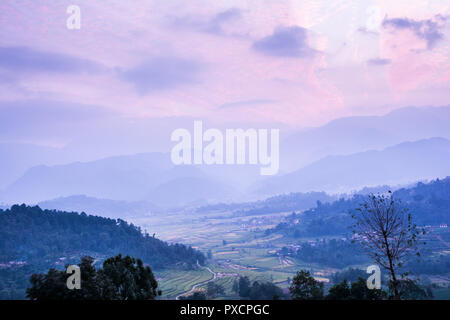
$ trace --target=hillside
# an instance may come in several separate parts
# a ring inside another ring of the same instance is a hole
[[[324,202],[322,203],[331,202],[338,199],[336,196],[329,195],[324,192],[311,192],[307,193],[292,193],[279,195],[267,198],[268,199],[253,202],[237,203],[225,204],[227,203],[222,203],[200,207],[196,211],[207,213],[216,211],[221,212],[228,211],[232,211],[234,215],[245,216],[276,213],[303,210],[309,209],[316,206],[317,202]]]
[[[267,234],[274,233],[280,233],[287,236],[299,237],[302,236],[316,236],[333,235],[349,233],[349,227],[352,221],[349,212],[359,207],[367,196],[358,194],[349,199],[340,199],[331,203],[324,203],[318,202],[317,206],[300,214],[293,214],[274,228],[267,231]],[[419,225],[431,225],[450,224],[450,177],[443,179],[438,179],[426,184],[420,182],[411,188],[403,188],[398,190],[393,193],[394,197],[401,200],[403,204],[407,207],[412,215],[415,222]]]
[[[99,261],[105,258],[119,253],[132,255],[140,258],[154,269],[160,269],[176,266],[187,268],[195,266],[198,260],[203,265],[205,258],[202,253],[189,247],[179,244],[168,244],[150,235],[144,233],[137,227],[124,221],[87,215],[83,213],[43,210],[38,207],[32,207],[15,205],[8,210],[0,210],[0,276],[1,280],[0,295],[4,292],[20,294],[24,290],[31,273],[52,267],[62,268],[64,264],[79,260],[82,255],[91,255]]]

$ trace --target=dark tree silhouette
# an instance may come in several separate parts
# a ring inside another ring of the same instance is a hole
[[[181,300],[206,300],[206,298],[207,298],[205,293],[200,291],[197,291],[192,294],[187,296],[182,296],[178,299]]]
[[[245,276],[243,277],[239,277],[238,288],[240,298],[241,297],[249,297],[250,295],[251,284],[249,278]]]
[[[368,289],[365,279],[359,277],[358,280],[350,284],[349,284],[345,278],[342,282],[336,284],[330,288],[327,296],[326,297],[327,300],[381,300],[385,298],[386,294],[383,290],[379,289]]]
[[[292,299],[297,300],[318,300],[323,298],[323,283],[316,280],[311,276],[310,271],[302,270],[297,272],[292,281],[291,285],[289,289],[291,294]]]
[[[27,297],[32,300],[152,300],[162,293],[157,290],[158,285],[149,266],[144,266],[142,261],[128,256],[122,257],[120,254],[104,261],[103,265],[103,269],[96,270],[93,264],[94,260],[90,257],[83,257],[81,263],[79,264],[81,276],[81,289],[67,289],[66,282],[69,275],[63,271],[54,269],[50,269],[47,274],[33,274],[30,279],[31,287],[27,289]]]
[[[207,297],[211,299],[215,298],[216,296],[221,294],[225,294],[225,290],[223,286],[214,282],[211,281],[207,283],[206,292]]]

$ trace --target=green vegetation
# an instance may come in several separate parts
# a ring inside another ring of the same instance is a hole
[[[183,300],[206,300],[207,298],[205,293],[203,292],[197,291],[190,295],[184,296],[182,296],[178,299]]]
[[[366,200],[365,196],[358,194],[348,199],[342,198],[331,203],[326,203],[318,202],[316,206],[299,214],[292,214],[286,220],[275,227],[266,231],[266,235],[276,233],[291,237],[297,238],[309,236],[344,235],[350,233],[350,227],[353,222],[348,213],[353,212]],[[450,206],[450,177],[441,180],[437,179],[427,184],[422,183],[418,183],[415,187],[399,189],[393,193],[394,198],[401,201],[406,204],[414,220],[417,225],[431,225],[450,224],[450,218],[448,214],[448,209]],[[302,223],[295,223],[299,221]]]
[[[164,270],[154,271],[160,285],[162,292],[162,298],[165,299],[175,298],[177,295],[182,294],[191,290],[193,286],[199,283],[203,283],[211,279],[211,275],[206,269],[200,268],[188,270],[170,268]]]
[[[362,254],[360,246],[356,243],[346,240],[335,239],[325,240],[314,242],[314,245],[310,244],[307,242],[299,242],[296,247],[296,250],[290,250],[284,246],[281,252],[297,258],[305,262],[318,263],[322,265],[338,268],[343,268],[350,265],[362,264],[363,263],[368,262],[368,258]]]
[[[313,278],[308,270],[301,270],[295,276],[289,289],[290,290],[292,299],[299,300],[320,300],[324,299],[329,300],[376,300],[395,299],[416,300],[429,299],[433,298],[433,293],[430,289],[426,289],[419,284],[417,280],[407,279],[399,280],[397,289],[399,294],[396,298],[393,289],[390,285],[387,291],[380,289],[369,289],[364,278],[360,277],[355,281],[349,282],[344,278],[341,282],[337,282],[332,286],[328,288],[328,293],[324,295],[324,285]],[[356,269],[350,269],[333,277],[337,280],[340,276],[347,275],[353,276],[362,273]]]
[[[367,273],[363,270],[354,268],[350,268],[343,270],[332,275],[331,279],[334,284],[337,284],[344,281],[344,280],[352,282],[356,281],[360,278],[365,278],[367,277]]]
[[[69,276],[65,271],[61,271],[51,268],[47,274],[33,274],[30,279],[31,287],[27,289],[27,297],[32,300],[145,300],[154,299],[160,293],[157,290],[158,285],[149,266],[144,266],[142,260],[133,258],[129,256],[123,257],[119,254],[118,256],[112,257],[105,260],[103,264],[103,269],[96,270],[93,264],[93,258],[89,257],[83,257],[79,265],[81,280],[81,285],[79,289],[68,289],[66,283]]]
[[[270,197],[264,200],[253,202],[229,204],[218,204],[201,207],[197,209],[197,212],[208,213],[212,211],[232,211],[234,216],[246,216],[286,212],[308,209],[316,205],[317,202],[331,202],[337,199],[333,196],[329,195],[324,192],[311,192],[307,193],[292,193]]]
[[[221,285],[215,282],[211,282],[213,281],[207,283],[207,287],[206,292],[208,299],[213,299],[218,295],[223,295],[225,292],[224,287]]]
[[[330,288],[328,293],[325,299],[330,300],[381,300],[385,299],[387,295],[386,292],[380,289],[368,289],[366,284],[366,280],[360,277],[357,281],[353,282],[349,285],[345,278],[341,283],[336,284]]]
[[[28,279],[32,273],[46,272],[50,268],[61,269],[65,263],[74,265],[82,256],[89,255],[99,261],[119,253],[126,255],[137,256],[154,269],[173,267],[188,269],[196,268],[196,263],[204,264],[205,258],[201,252],[190,247],[178,244],[170,245],[152,236],[143,233],[140,228],[119,219],[118,220],[67,212],[43,210],[38,207],[31,207],[23,205],[14,205],[8,210],[0,210],[0,299],[17,299],[24,298]]]
[[[270,282],[262,282],[254,281],[252,284],[247,276],[238,278],[240,279],[233,284],[233,291],[239,294],[241,298],[253,300],[276,300],[286,298],[281,288]]]
[[[319,282],[312,277],[309,271],[301,270],[295,276],[292,281],[292,283],[289,289],[292,299],[297,300],[318,300],[323,299],[324,295],[323,283]]]
[[[294,205],[286,212],[286,207],[274,205],[269,214],[261,205],[241,207],[238,203],[233,208],[186,212],[185,210],[134,218],[133,224],[157,232],[158,237],[172,243],[188,243],[196,250],[185,246],[162,243],[172,249],[176,247],[197,253],[198,247],[209,256],[197,259],[194,255],[185,259],[182,254],[177,256],[174,249],[166,254],[171,262],[155,269],[154,263],[159,259],[144,259],[145,249],[135,253],[124,250],[119,245],[117,251],[98,250],[98,239],[113,231],[122,239],[122,246],[129,247],[140,240],[126,232],[125,224],[138,230],[144,238],[159,240],[142,233],[139,228],[120,220],[105,219],[114,223],[94,229],[91,224],[103,224],[105,220],[96,220],[82,214],[75,214],[89,222],[90,227],[82,227],[76,231],[52,233],[54,237],[63,239],[66,232],[80,249],[83,242],[75,233],[95,239],[89,248],[71,251],[69,247],[57,250],[59,242],[42,237],[51,249],[43,251],[42,257],[30,250],[34,248],[26,239],[13,238],[20,244],[24,243],[29,247],[22,247],[10,244],[10,248],[16,250],[15,260],[0,260],[0,294],[3,299],[23,298],[31,273],[45,273],[51,268],[62,270],[64,264],[77,264],[82,255],[89,255],[95,258],[95,265],[100,266],[103,260],[120,252],[142,258],[143,262],[151,266],[162,292],[161,299],[253,299],[258,291],[264,292],[262,299],[287,298],[286,293],[292,286],[298,270],[307,270],[316,285],[322,287],[324,299],[336,290],[350,290],[349,299],[376,299],[367,292],[356,290],[364,284],[359,278],[367,279],[366,267],[375,262],[363,252],[359,242],[352,243],[350,211],[358,207],[366,197],[355,196],[330,203],[316,202],[314,208],[302,212]],[[421,282],[405,283],[399,278],[399,285],[405,288],[402,299],[447,299],[449,295],[450,232],[447,228],[438,226],[449,220],[440,220],[446,207],[445,201],[449,178],[395,192],[411,210],[412,218],[422,226],[424,221],[434,221],[433,225],[425,226],[427,233],[424,238],[428,244],[420,247],[421,261],[411,260],[398,269],[399,274],[406,272],[412,273],[411,279],[421,278]],[[40,229],[53,232],[46,224],[54,224],[51,220],[40,225],[31,218],[33,228],[27,228],[24,216],[11,230],[18,230],[20,225],[25,224],[23,229],[39,235]],[[239,278],[247,278],[249,288],[255,287],[254,293],[239,294]],[[391,294],[387,272],[382,272],[382,289],[386,300]],[[210,270],[196,265],[196,260]],[[441,201],[440,205],[433,204],[434,199]],[[5,212],[0,212],[0,221]],[[63,218],[67,213],[59,213]],[[1,250],[0,255],[7,251]],[[42,242],[34,245],[41,246]],[[345,279],[347,285],[342,284]]]

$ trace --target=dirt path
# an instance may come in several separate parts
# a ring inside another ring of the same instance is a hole
[[[198,287],[208,283],[209,282],[214,281],[217,277],[217,273],[213,271],[208,267],[199,265],[198,261],[197,260],[197,265],[200,267],[205,269],[212,274],[212,277],[210,279],[194,284],[191,288],[191,289],[178,295],[177,295],[175,299],[178,300],[182,296],[188,295],[190,294],[198,288]]]

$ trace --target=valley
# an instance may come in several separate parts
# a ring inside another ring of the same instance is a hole
[[[365,270],[372,262],[365,255],[354,248],[348,232],[334,232],[341,229],[340,224],[348,220],[336,220],[339,211],[345,212],[347,207],[354,206],[357,200],[338,200],[331,204],[323,204],[318,208],[300,211],[293,215],[292,211],[286,211],[257,214],[258,208],[247,211],[241,209],[236,205],[220,210],[187,210],[162,214],[156,214],[132,219],[133,223],[140,226],[147,232],[170,243],[183,243],[201,251],[207,256],[206,267],[187,271],[172,269],[161,271],[156,270],[155,274],[159,277],[164,299],[172,299],[195,291],[206,289],[206,284],[211,281],[222,286],[225,292],[215,299],[239,299],[239,295],[233,291],[233,283],[241,276],[247,276],[251,281],[272,282],[287,292],[289,282],[298,270],[310,270],[316,280],[323,282],[326,288],[333,284],[333,275],[337,272],[352,268]],[[437,203],[445,200],[437,200],[436,195],[440,193],[443,198],[449,197],[445,191],[450,181],[446,179],[426,184],[418,184],[414,189],[402,189],[397,192],[403,197],[411,197],[422,200],[408,203],[418,215],[418,220],[426,230],[423,249],[425,259],[447,259],[450,254],[450,231],[446,223],[435,223],[446,217],[435,210],[431,216],[421,204],[429,193]],[[423,283],[435,286],[434,292],[436,298],[445,298],[449,291],[450,277],[446,266],[441,264],[446,272],[427,269],[427,263],[419,263],[414,267]],[[327,234],[321,234],[322,230],[311,229],[315,234],[309,234],[303,225],[314,224],[316,219],[322,221],[322,229],[327,223],[334,225]],[[298,227],[298,232],[292,232]]]
[[[209,215],[195,213],[174,213],[169,216],[165,215],[132,220],[150,233],[155,231],[158,237],[169,242],[178,242],[188,244],[205,253],[211,251],[211,258],[206,266],[217,274],[216,282],[224,287],[226,293],[219,299],[239,299],[238,295],[232,291],[234,281],[240,276],[248,276],[251,281],[271,281],[286,290],[288,286],[288,278],[292,278],[298,270],[305,269],[312,270],[316,279],[326,283],[330,282],[330,275],[339,270],[317,264],[305,263],[296,258],[286,257],[277,254],[283,247],[289,244],[289,240],[279,235],[264,236],[264,231],[275,226],[292,212],[282,212],[278,214],[263,215],[246,217],[236,217],[230,212],[226,213],[222,212]],[[194,271],[168,270],[162,272],[154,271],[160,281],[164,299],[171,299],[179,295],[190,291],[195,284],[200,284],[195,288],[202,288],[211,277],[211,273],[206,269],[200,268]],[[314,237],[301,239],[307,241],[315,241]],[[356,265],[355,267],[365,267]]]

